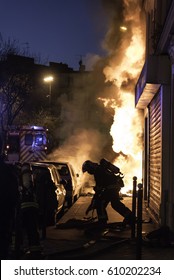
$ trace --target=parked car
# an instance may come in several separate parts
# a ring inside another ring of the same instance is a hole
[[[72,166],[69,162],[63,162],[47,161],[47,163],[49,163],[54,164],[58,171],[62,179],[64,179],[66,182],[65,186],[66,192],[66,198],[65,198],[68,207],[71,207],[75,201],[79,198],[81,189],[78,183],[78,180],[79,174],[76,174]]]
[[[50,225],[56,222],[58,217],[63,210],[64,210],[64,206],[66,194],[66,191],[64,186],[64,182],[61,178],[56,168],[53,164],[43,163],[34,162],[30,162],[31,167],[33,172],[34,182],[36,189],[36,195],[39,203],[39,207],[40,219],[41,219],[46,216],[46,225]]]

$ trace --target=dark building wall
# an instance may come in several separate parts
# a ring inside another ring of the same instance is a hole
[[[137,98],[136,107],[143,107],[145,120],[145,134],[144,171],[145,191],[149,209],[153,219],[160,224],[165,225],[169,225],[174,231],[174,172],[173,168],[174,158],[174,113],[174,107],[173,98],[174,94],[173,85],[173,75],[171,75],[174,62],[174,42],[173,38],[174,34],[174,1],[167,1],[163,0],[155,1],[149,1],[147,0],[143,2],[146,14],[146,28],[147,32],[146,41],[146,57],[145,66],[142,70],[139,80],[136,86],[136,94]],[[153,62],[150,68],[149,61]]]

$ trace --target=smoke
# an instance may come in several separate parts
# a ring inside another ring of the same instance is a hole
[[[144,48],[140,47],[144,45],[143,36],[144,29],[140,5],[138,0],[101,0],[106,17],[107,29],[106,35],[101,44],[106,53],[105,57],[94,56],[90,55],[88,66],[94,68],[92,72],[81,75],[75,78],[76,84],[73,86],[70,94],[62,94],[59,99],[61,106],[61,126],[56,132],[62,140],[59,147],[48,157],[57,161],[67,161],[71,162],[77,172],[81,174],[81,167],[83,162],[89,159],[96,162],[104,157],[113,162],[117,159],[119,164],[123,166],[124,172],[129,172],[130,164],[136,166],[134,156],[132,151],[124,150],[118,150],[114,141],[119,138],[120,132],[120,123],[117,127],[117,121],[119,117],[119,109],[127,106],[126,101],[131,97],[130,106],[134,112],[135,107],[132,102],[134,94],[134,90],[137,79],[143,64]],[[125,110],[121,123],[124,127],[123,136],[121,133],[122,140],[127,139],[126,134],[135,135],[130,146],[135,145],[141,149],[142,137],[142,120],[140,114],[129,116]],[[122,121],[128,116],[130,122],[127,124]],[[138,130],[134,133],[134,126],[138,126]],[[124,26],[125,33],[120,29]],[[114,135],[115,129],[117,132],[117,136]]]
[[[105,140],[103,136],[100,132],[95,129],[76,129],[72,135],[68,137],[66,141],[51,155],[48,157],[54,160],[60,159],[58,160],[63,161],[69,161],[75,166],[81,166],[82,162],[89,158],[93,161],[95,161],[98,156],[105,145]],[[76,171],[81,172],[81,168]]]
[[[84,63],[87,71],[93,71],[94,67],[94,65],[102,58],[97,54],[88,53],[85,57]]]
[[[112,96],[112,85],[105,85],[103,72],[94,72],[86,74],[75,79],[76,83],[75,88],[71,91],[72,100],[69,100],[68,94],[64,94],[59,98],[59,102],[61,105],[61,126],[56,130],[57,135],[62,142],[57,149],[53,151],[53,153],[48,156],[48,159],[59,161],[67,161],[71,163],[78,174],[82,175],[81,169],[83,162],[87,160],[98,161],[103,157],[107,157],[113,154],[112,145],[112,138],[110,135],[110,128],[113,122],[113,108],[105,108],[102,101],[97,97],[107,94],[106,88],[108,88],[108,96]],[[83,180],[86,180],[87,176],[83,176]],[[84,89],[84,84],[86,85]]]

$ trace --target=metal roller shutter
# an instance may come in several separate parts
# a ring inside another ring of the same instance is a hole
[[[149,183],[150,189],[149,206],[150,210],[155,220],[159,221],[160,202],[161,200],[161,146],[162,148],[161,141],[161,119],[162,109],[161,92],[159,92],[154,98],[150,104],[149,109],[149,118],[149,152]]]

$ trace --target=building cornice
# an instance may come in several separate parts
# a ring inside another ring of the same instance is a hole
[[[167,17],[161,34],[160,39],[157,46],[157,52],[158,54],[163,53],[167,51],[167,45],[168,41],[170,38],[172,34],[171,33],[172,29],[174,25],[174,1],[172,1]]]

